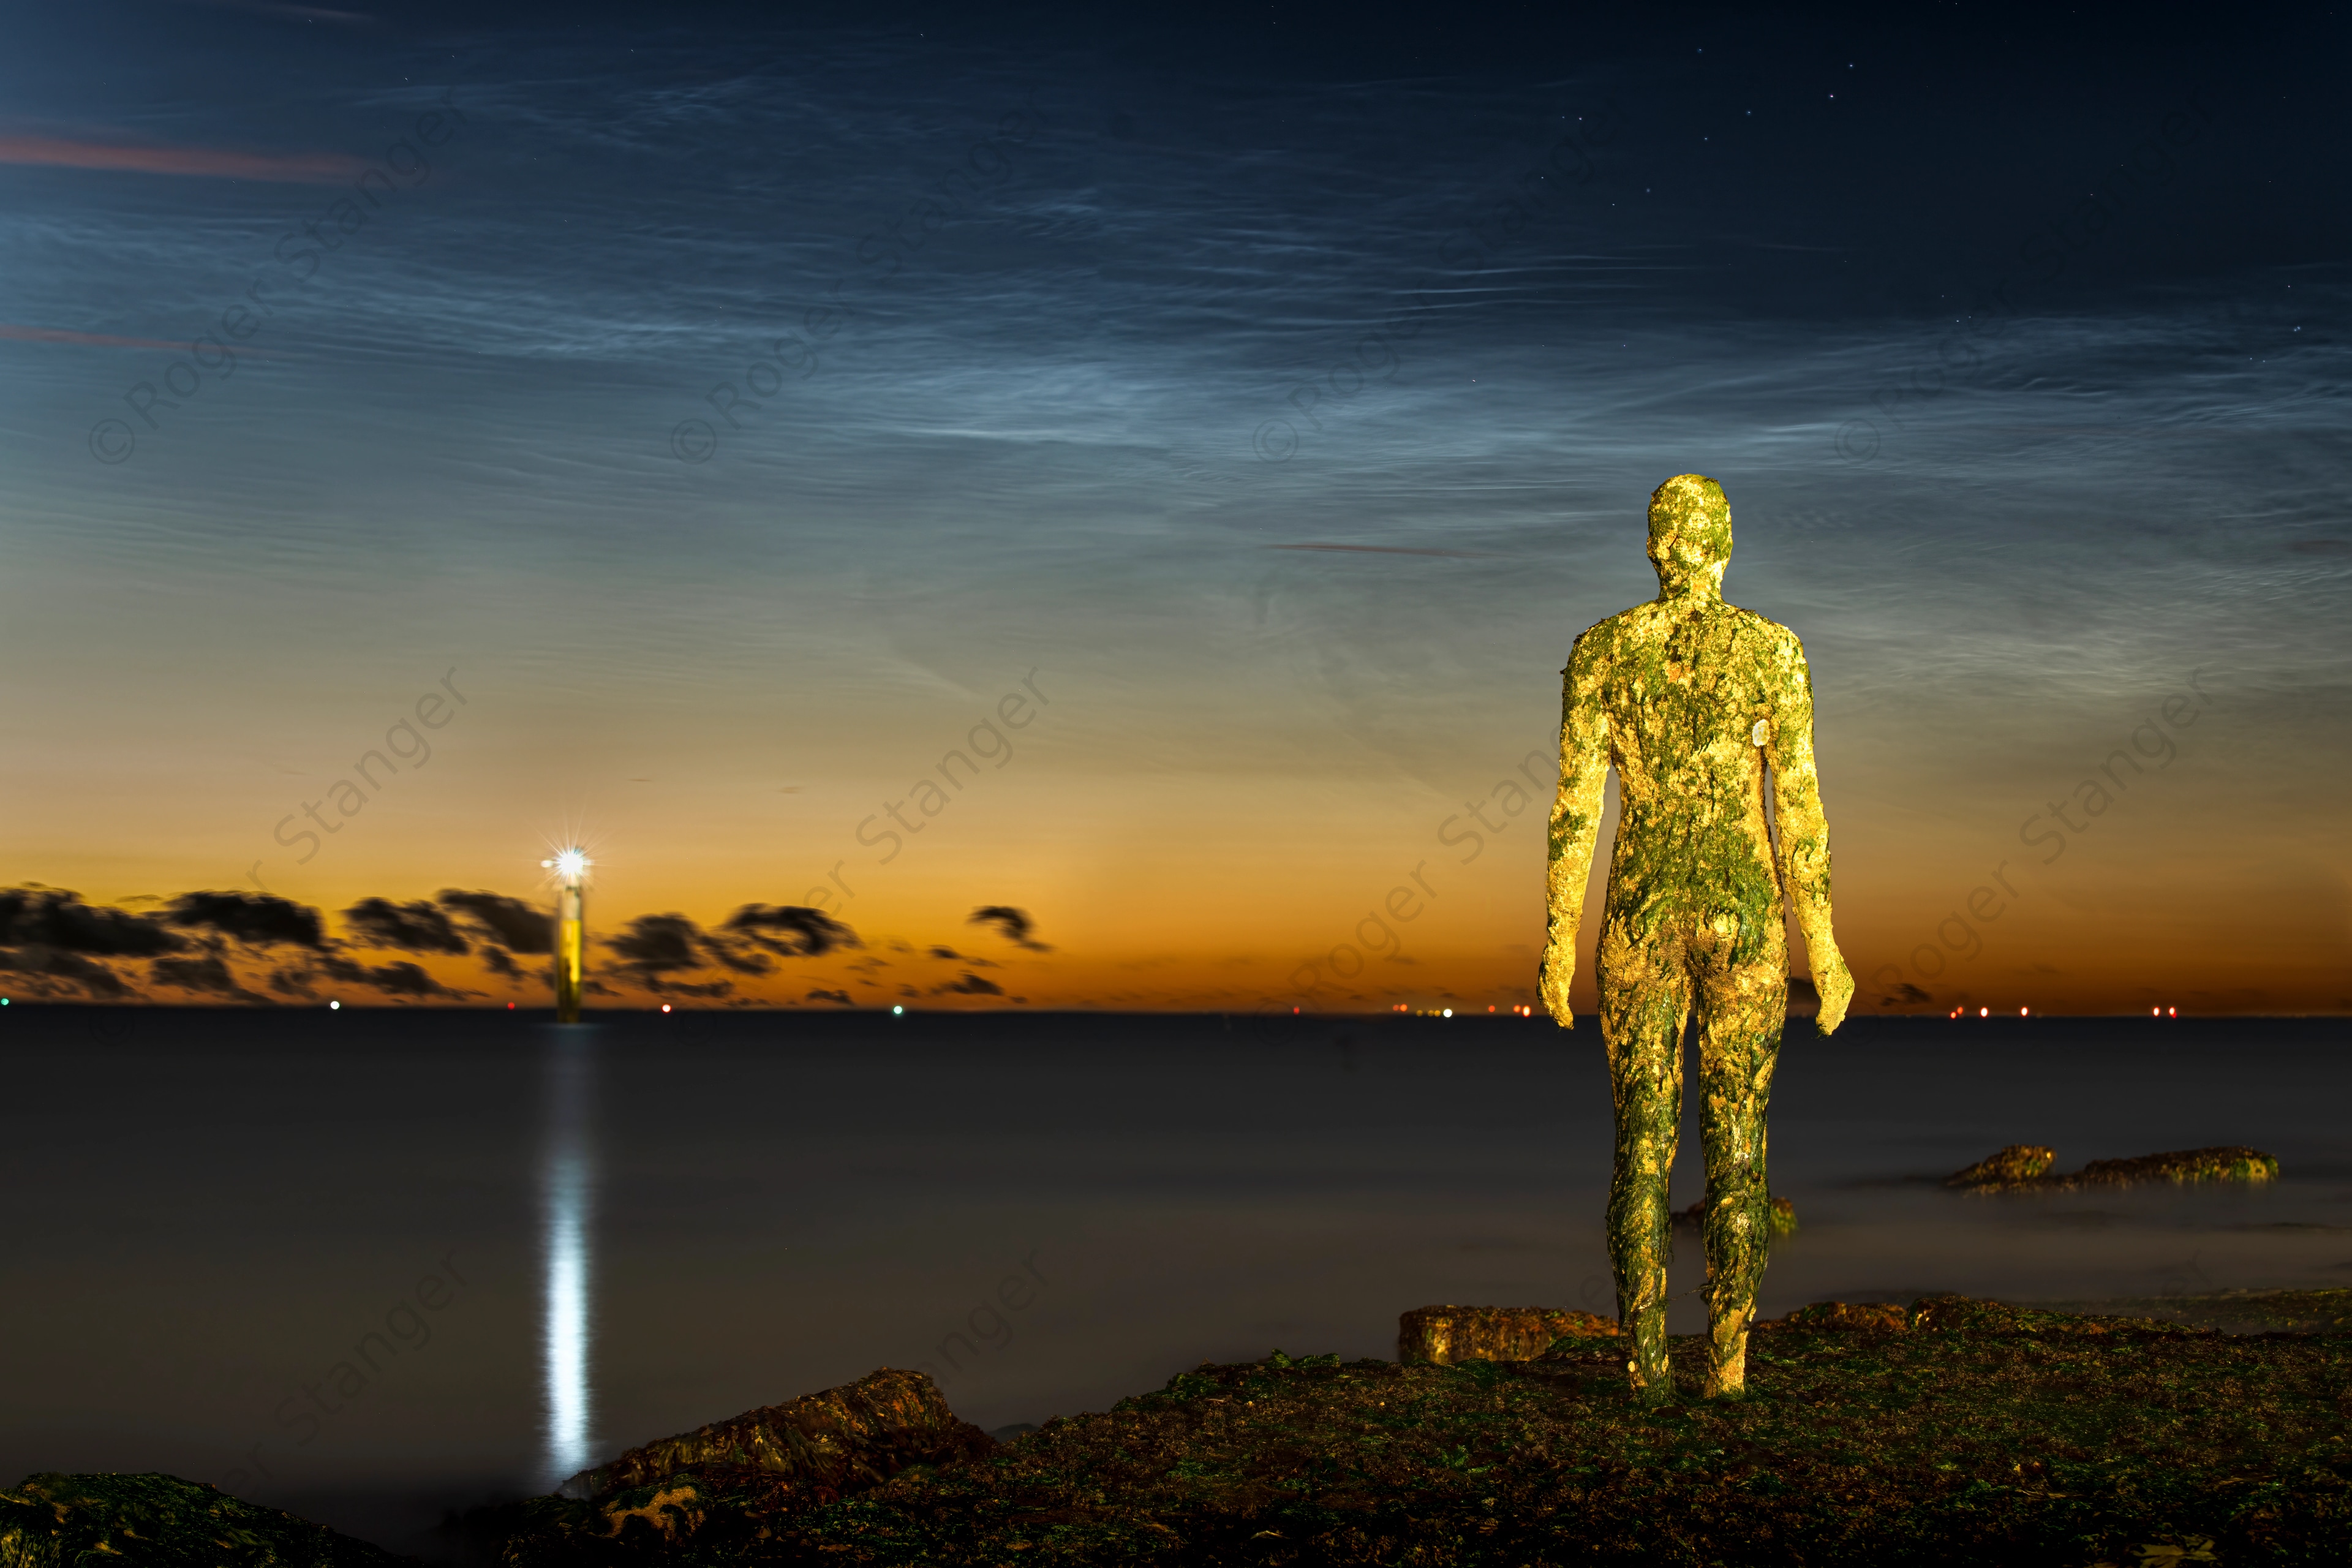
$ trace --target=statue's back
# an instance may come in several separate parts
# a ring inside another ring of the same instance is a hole
[[[1781,900],[1765,808],[1763,749],[1776,727],[1795,718],[1786,699],[1792,670],[1802,671],[1802,651],[1793,634],[1761,616],[1718,600],[1700,605],[1651,601],[1602,621],[1579,638],[1567,672],[1570,686],[1591,691],[1607,722],[1611,760],[1619,773],[1621,816],[1611,867],[1608,910],[1646,932],[1667,912],[1725,913],[1779,921]]]

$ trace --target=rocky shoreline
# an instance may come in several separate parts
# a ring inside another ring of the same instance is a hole
[[[999,1443],[955,1416],[922,1374],[891,1370],[633,1450],[551,1495],[466,1515],[445,1532],[452,1560],[529,1568],[566,1564],[1578,1564],[1621,1558],[1664,1563],[1949,1564],[2336,1562],[2352,1559],[2352,1290],[2249,1293],[2160,1304],[2271,1329],[2238,1334],[2145,1317],[2056,1312],[1944,1295],[1905,1303],[1821,1303],[1758,1327],[1745,1401],[1700,1403],[1695,1383],[1660,1410],[1628,1402],[1612,1321],[1538,1309],[1421,1308],[1401,1323],[1401,1363],[1285,1355],[1179,1374],[1162,1389]],[[385,1568],[401,1560],[305,1521],[164,1476],[48,1476],[0,1494],[0,1568],[88,1563]],[[1698,1366],[1696,1339],[1675,1342],[1678,1368]]]

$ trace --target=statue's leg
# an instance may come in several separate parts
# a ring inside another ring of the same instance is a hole
[[[1615,1130],[1615,1156],[1607,1224],[1622,1331],[1627,1338],[1629,1378],[1637,1398],[1660,1402],[1671,1394],[1665,1324],[1670,1235],[1667,1185],[1676,1150],[1681,1099],[1681,1037],[1690,1007],[1690,988],[1677,932],[1662,931],[1638,941],[1613,920],[1603,926],[1596,968],[1601,1027],[1611,1071]]]
[[[1730,933],[1703,947],[1698,967],[1701,1125],[1707,1181],[1705,1234],[1710,1342],[1706,1396],[1736,1396],[1744,1390],[1746,1342],[1769,1252],[1770,1226],[1766,1118],[1771,1078],[1786,1013],[1787,975],[1785,937],[1776,911],[1762,950],[1734,958]]]

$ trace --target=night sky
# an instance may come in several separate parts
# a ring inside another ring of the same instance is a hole
[[[542,901],[541,858],[575,837],[591,847],[602,1004],[1379,1010],[1532,1004],[1562,662],[1581,628],[1655,592],[1642,531],[1649,490],[1686,470],[1722,481],[1738,532],[1726,596],[1794,628],[1811,651],[1841,942],[1862,986],[1854,1012],[2352,1009],[2345,776],[2352,747],[2345,13],[2292,6],[2098,13],[1899,6],[1785,17],[1559,7],[1167,9],[319,6],[227,1],[6,7],[0,108],[0,881],[40,884],[0,910],[0,980],[20,999],[546,1001],[530,933],[443,890]]]

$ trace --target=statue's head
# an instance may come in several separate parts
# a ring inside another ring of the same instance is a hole
[[[1667,479],[1653,492],[1648,511],[1648,555],[1659,577],[1662,597],[1675,597],[1696,590],[1719,597],[1723,574],[1733,546],[1730,510],[1720,485],[1713,479],[1698,474],[1685,474]]]

